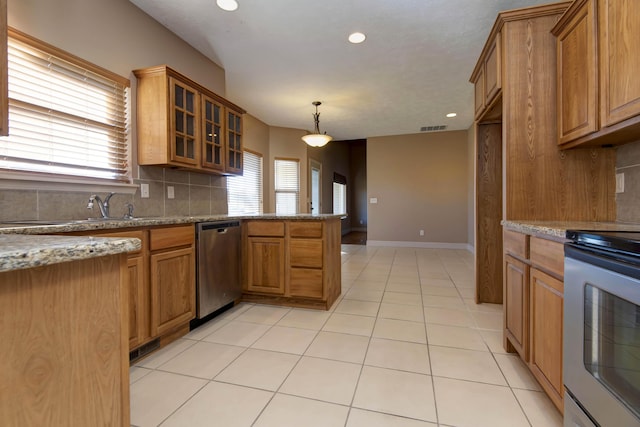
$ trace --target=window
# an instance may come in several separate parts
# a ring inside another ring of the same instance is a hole
[[[334,172],[333,187],[333,214],[347,214],[347,198],[346,177]]]
[[[130,182],[127,104],[130,81],[14,30],[9,30],[8,46],[9,136],[0,138],[0,169],[30,173],[42,173],[75,177],[77,181],[85,181],[92,178],[109,182]]]
[[[243,153],[244,171],[242,176],[231,176],[227,178],[228,215],[263,214],[263,157],[259,154],[245,150]]]
[[[283,214],[285,215],[298,213],[299,199],[299,161],[296,159],[275,159],[275,178],[276,214]]]

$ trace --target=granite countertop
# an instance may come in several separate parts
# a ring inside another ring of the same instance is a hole
[[[109,238],[52,236],[33,236],[10,234],[0,235],[0,272],[44,266],[64,262],[117,254],[141,249],[141,243],[139,239],[131,238]]]
[[[507,229],[527,234],[550,238],[557,240],[562,240],[566,238],[566,230],[572,230],[612,231],[640,231],[640,224],[625,223],[619,222],[599,222],[577,221],[526,221],[504,220],[500,223]]]
[[[257,219],[274,220],[298,220],[302,221],[313,220],[324,220],[344,217],[344,215],[328,214],[320,214],[316,215],[308,214],[286,215],[263,214],[241,216],[219,215],[162,217],[145,217],[130,219],[123,219],[119,218],[109,219],[75,220],[54,220],[50,221],[44,220],[26,220],[22,222],[17,221],[13,223],[0,221],[0,234],[53,234],[97,230],[155,226],[185,224],[202,222]]]

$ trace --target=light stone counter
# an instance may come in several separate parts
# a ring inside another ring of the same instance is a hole
[[[10,234],[0,235],[0,272],[37,267],[71,261],[98,257],[132,251],[140,249],[141,243],[139,239],[129,238],[105,238],[83,237],[49,236],[30,236]]]
[[[303,221],[314,220],[321,220],[344,217],[344,215],[326,214],[313,215],[309,214],[285,215],[267,214],[238,216],[220,215],[165,217],[149,217],[130,219],[63,220],[54,220],[50,221],[44,220],[27,220],[13,223],[0,221],[0,234],[54,234],[83,231],[113,229],[170,225],[217,221],[258,219],[265,220],[299,220]]]
[[[610,231],[640,231],[640,224],[636,224],[616,222],[561,221],[523,221],[503,220],[501,223],[504,228],[522,233],[560,241],[566,240],[566,230],[572,230]]]

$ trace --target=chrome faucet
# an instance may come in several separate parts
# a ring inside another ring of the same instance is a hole
[[[100,211],[102,218],[110,218],[109,211],[109,200],[115,193],[111,192],[105,197],[104,202],[98,195],[91,195],[88,202],[87,209],[93,209],[94,202],[96,202]]]

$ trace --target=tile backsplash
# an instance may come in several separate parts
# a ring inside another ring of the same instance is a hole
[[[138,187],[135,194],[115,194],[110,201],[110,214],[114,217],[122,217],[127,211],[126,204],[131,203],[134,207],[134,216],[144,217],[210,215],[227,214],[227,200],[226,177],[151,166],[140,166],[138,179],[133,180]],[[28,190],[0,190],[0,221],[19,220],[31,220],[82,219],[101,216],[96,205],[93,210],[86,209],[91,192],[75,192]],[[149,185],[150,198],[141,198],[139,186],[142,182]],[[174,186],[174,199],[168,199],[167,193],[167,186]],[[107,193],[97,193],[103,199]]]
[[[617,220],[623,222],[640,223],[640,141],[622,145],[617,148],[616,159],[616,174],[624,173],[624,192],[616,194]]]

